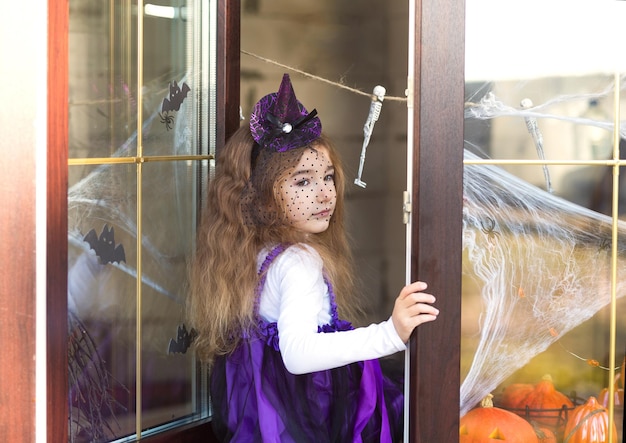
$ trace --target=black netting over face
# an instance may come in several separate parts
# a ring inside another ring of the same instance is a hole
[[[328,227],[336,206],[337,194],[334,179],[334,167],[329,157],[328,150],[322,146],[318,146],[312,149],[306,149],[303,153],[294,169],[290,170],[288,174],[279,181],[277,190],[280,199],[279,203],[284,210],[285,217],[290,226],[297,230],[306,234],[314,234],[324,232]]]
[[[298,148],[285,152],[278,152],[262,149],[257,159],[249,181],[242,195],[242,209],[246,224],[258,227],[288,227],[306,234],[322,232],[326,230],[335,209],[337,196],[334,180],[334,167],[329,157],[328,151],[322,144],[317,146]]]
[[[244,221],[248,226],[263,227],[276,226],[284,223],[284,213],[276,197],[274,184],[289,171],[294,168],[306,148],[298,148],[283,152],[269,151],[271,150],[255,147],[254,151],[259,152],[253,162],[253,167],[250,178],[242,193],[241,204]]]

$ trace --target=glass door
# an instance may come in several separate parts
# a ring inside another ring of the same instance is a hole
[[[215,144],[215,3],[208,0],[103,1],[71,0],[69,27],[69,164],[68,231],[69,441],[129,441],[210,415],[205,372],[188,349],[195,333],[185,325],[184,307],[188,257],[193,248],[202,186],[210,172]]]
[[[464,167],[462,355],[461,419],[491,394],[494,405],[523,417],[536,432],[553,433],[557,441],[579,441],[576,436],[591,426],[600,427],[613,442],[623,442],[624,356],[626,345],[626,261],[624,242],[626,238],[624,170],[626,151],[623,117],[626,64],[621,53],[625,42],[622,23],[626,17],[626,5],[622,2],[527,2],[523,4],[468,0],[466,12],[466,83]]]

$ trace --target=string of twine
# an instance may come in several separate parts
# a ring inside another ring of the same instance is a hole
[[[300,74],[304,76],[354,93],[360,95],[371,97],[372,94],[347,86],[342,83],[332,81],[322,77],[318,76],[288,65],[283,64],[279,62],[242,49],[241,53],[265,62]],[[386,95],[384,100],[393,101],[406,102],[408,98],[397,96],[390,96]],[[464,107],[473,107],[477,105],[476,103],[466,102]]]
[[[371,97],[372,94],[345,85],[339,82],[332,81],[327,79],[301,70],[291,66],[286,65],[274,60],[266,58],[256,54],[241,49],[241,53],[273,65],[295,72],[304,76],[351,92],[355,94]],[[404,97],[392,96],[385,95],[385,101],[397,101],[406,102],[408,98]]]

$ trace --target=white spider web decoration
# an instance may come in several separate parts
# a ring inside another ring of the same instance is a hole
[[[495,166],[487,165],[466,165],[464,169],[464,204],[463,223],[464,273],[473,275],[481,288],[483,307],[480,323],[480,336],[472,364],[461,386],[461,416],[467,412],[506,378],[573,328],[585,321],[610,302],[611,218],[574,204],[541,190]],[[619,223],[619,256],[625,248],[626,225]],[[626,290],[626,281],[617,281],[617,297],[623,297]],[[626,273],[626,260],[618,258],[618,276]],[[465,159],[478,158],[466,150]]]

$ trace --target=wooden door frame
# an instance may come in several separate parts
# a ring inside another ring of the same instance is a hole
[[[460,373],[462,229],[463,143],[464,112],[465,0],[416,0],[415,15],[416,30],[414,42],[415,50],[414,80],[412,86],[414,108],[413,129],[413,169],[411,249],[411,279],[428,281],[430,291],[436,295],[440,314],[437,321],[419,327],[412,336],[409,346],[409,432],[408,441],[422,443],[458,441],[460,388]]]
[[[68,80],[69,58],[68,50],[69,0],[48,0],[48,104],[47,115],[48,137],[47,178],[47,227],[46,231],[47,313],[47,366],[46,370],[47,384],[47,442],[68,441],[68,326],[67,275],[68,271],[68,243],[67,239],[68,219],[67,187],[68,183],[68,120],[69,116],[68,101]]]

